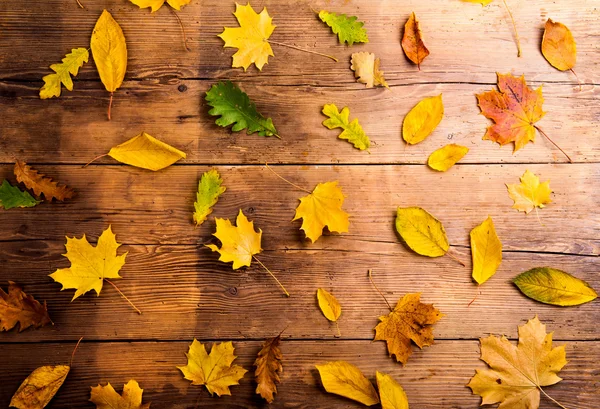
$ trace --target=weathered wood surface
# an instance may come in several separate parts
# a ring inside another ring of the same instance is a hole
[[[479,346],[477,341],[442,341],[421,351],[415,350],[405,368],[388,358],[383,342],[355,341],[334,342],[304,341],[283,341],[281,346],[284,357],[284,370],[274,404],[267,405],[256,396],[251,373],[246,374],[240,385],[231,387],[232,396],[211,397],[204,387],[192,386],[189,381],[184,380],[176,366],[184,365],[190,340],[185,342],[157,343],[83,343],[75,355],[72,371],[50,407],[54,408],[92,407],[88,402],[90,387],[109,382],[120,392],[124,383],[135,378],[144,390],[144,401],[159,409],[191,409],[195,407],[219,409],[246,408],[343,408],[347,409],[363,407],[359,404],[325,392],[320,382],[314,364],[335,360],[346,360],[358,366],[370,380],[374,380],[376,370],[392,375],[405,389],[412,408],[451,409],[477,408],[480,400],[465,386],[478,368],[483,368],[484,364],[479,359]],[[600,353],[600,342],[570,342],[566,349],[569,362],[561,372],[563,381],[546,389],[549,395],[560,400],[567,408],[596,409],[599,387],[597,357]],[[11,390],[15,390],[23,378],[37,366],[68,363],[74,343],[63,344],[42,344],[36,347],[36,354],[31,354],[31,345],[15,345],[3,346],[3,361],[12,371],[0,371],[0,384]],[[259,341],[235,343],[236,362],[252,372],[252,364],[259,349]],[[557,407],[542,396],[540,409],[553,409]],[[4,393],[0,398],[0,406],[5,407],[9,399]],[[280,329],[274,327],[268,336],[275,336]]]

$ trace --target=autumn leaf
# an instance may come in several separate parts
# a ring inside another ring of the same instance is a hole
[[[122,395],[119,395],[109,382],[106,386],[99,385],[96,387],[92,387],[90,401],[95,404],[97,409],[150,409],[150,403],[142,404],[142,399],[143,389],[140,388],[138,382],[134,380],[131,380],[124,386]]]
[[[408,398],[402,387],[389,375],[376,371],[376,377],[382,409],[409,409]]]
[[[258,394],[269,403],[274,402],[274,395],[277,391],[276,384],[280,384],[280,375],[283,371],[282,360],[282,354],[279,346],[281,339],[280,335],[276,337],[268,339],[263,343],[254,364],[256,368],[255,373],[255,379],[257,383],[256,393]]]
[[[247,94],[230,81],[226,81],[213,85],[206,95],[206,101],[212,108],[208,113],[213,116],[221,116],[215,122],[218,126],[227,127],[233,124],[232,131],[237,132],[246,129],[248,135],[258,132],[259,136],[279,136],[271,118],[264,118],[261,114],[257,112],[255,104],[251,101]]]
[[[343,202],[345,197],[337,181],[332,182],[319,183],[310,194],[301,198],[293,220],[303,219],[301,229],[305,231],[306,236],[314,243],[322,234],[325,227],[331,232],[343,233],[348,232],[349,222],[349,215],[342,208]]]
[[[52,399],[63,384],[70,370],[70,365],[57,365],[55,366],[43,366],[36,369],[26,378],[12,397],[9,407],[13,407],[19,409],[43,409]]]
[[[365,23],[358,21],[356,16],[347,16],[344,14],[338,14],[322,10],[318,14],[321,20],[331,28],[334,34],[337,34],[340,43],[346,43],[351,46],[355,43],[368,43],[368,36],[366,31],[363,27]]]
[[[524,294],[530,298],[543,303],[562,306],[572,306],[590,302],[597,298],[597,293],[588,283],[560,270],[548,267],[538,267],[527,271],[516,277],[513,282],[521,291]]]
[[[507,186],[510,198],[515,202],[512,208],[528,213],[537,207],[544,208],[546,204],[551,203],[550,196],[552,192],[549,186],[549,180],[540,184],[539,177],[528,170],[527,169],[521,178],[521,184],[507,184]]]
[[[428,159],[428,166],[432,169],[442,172],[444,172],[448,170],[464,157],[469,151],[469,149],[463,146],[455,144],[449,144],[433,152]]]
[[[406,116],[403,123],[403,138],[407,143],[412,145],[421,142],[429,136],[437,127],[443,118],[444,112],[444,108],[442,98],[442,94],[438,95],[439,96],[426,98],[419,102]]]
[[[383,86],[389,89],[389,87],[384,77],[384,72],[379,70],[380,62],[380,58],[375,58],[375,54],[366,52],[360,52],[356,53],[353,53],[351,57],[351,68],[354,72],[358,82],[366,84],[367,89],[376,86]]]
[[[152,12],[154,12],[161,8],[165,2],[175,9],[180,10],[184,6],[190,3],[192,0],[129,0],[134,4],[141,8],[146,8],[150,7]]]
[[[496,233],[494,224],[490,216],[485,221],[473,229],[470,233],[471,249],[473,266],[472,275],[473,279],[480,285],[482,284],[495,274],[502,260],[502,244]]]
[[[341,112],[340,112],[335,104],[326,104],[321,112],[328,117],[322,124],[329,129],[342,128],[343,132],[339,134],[338,138],[346,140],[354,145],[354,147],[363,150],[370,148],[370,141],[358,121],[358,119],[354,119],[351,123],[349,120],[350,108],[344,107]]]
[[[48,99],[54,97],[59,97],[61,94],[61,84],[64,85],[67,90],[72,91],[73,89],[73,82],[70,75],[76,76],[83,64],[88,62],[89,56],[88,50],[84,48],[75,48],[63,58],[61,63],[57,64],[53,64],[49,67],[56,73],[46,75],[42,78],[44,84],[39,93],[40,99]]]
[[[463,0],[461,1],[473,3],[478,3],[484,6],[487,5],[493,1],[494,0]]]
[[[212,396],[215,392],[219,397],[223,395],[231,395],[229,387],[233,385],[237,385],[247,371],[240,366],[232,364],[236,357],[234,354],[234,348],[231,341],[218,344],[214,343],[211,348],[210,354],[206,353],[205,345],[194,339],[187,354],[188,362],[186,366],[176,367],[181,370],[186,380],[192,381],[192,385],[204,385]]]
[[[497,409],[538,409],[542,387],[553,385],[562,380],[557,374],[567,364],[565,346],[552,348],[552,333],[547,334],[545,325],[536,317],[519,327],[519,341],[516,347],[504,336],[500,338],[492,335],[481,339],[481,359],[489,365],[489,369],[476,370],[476,375],[472,378],[467,386],[471,388],[473,393],[482,397],[482,405],[500,403]]]
[[[374,340],[381,340],[386,341],[388,351],[390,356],[395,356],[397,361],[406,364],[412,352],[411,347],[411,340],[421,349],[434,343],[433,329],[432,325],[441,319],[443,314],[431,304],[424,304],[420,302],[420,293],[407,294],[399,300],[395,308],[387,315],[378,317],[381,322],[375,327],[376,334]]]
[[[356,366],[344,361],[335,361],[315,366],[319,372],[323,386],[327,392],[335,394],[360,402],[367,406],[371,406],[379,403],[379,398],[375,389],[371,383]]]
[[[335,323],[337,328],[338,334],[337,336],[340,337],[341,335],[340,329],[337,321],[341,315],[342,311],[341,306],[336,297],[327,291],[321,288],[318,288],[317,293],[317,298],[318,304],[324,316],[330,321]]]
[[[430,257],[440,257],[446,254],[449,248],[449,244],[444,227],[441,222],[422,208],[416,207],[401,208],[397,208],[396,229],[397,231],[408,247],[418,254]]]
[[[413,12],[405,25],[403,38],[401,44],[407,58],[415,64],[417,65],[419,70],[421,64],[430,53],[423,41],[422,34],[419,21],[418,21],[414,12]]]
[[[572,70],[576,63],[577,54],[575,41],[571,32],[564,24],[548,19],[545,25],[545,29],[542,42],[542,52],[547,61],[554,67],[561,71]]]
[[[39,197],[43,194],[46,200],[50,201],[54,198],[59,201],[63,201],[71,198],[75,195],[75,191],[65,186],[61,186],[50,178],[32,168],[23,161],[17,160],[14,167],[14,173],[18,182],[22,183],[29,189],[33,190],[35,194]]]
[[[195,211],[192,217],[197,227],[202,224],[212,212],[212,208],[217,202],[220,195],[225,192],[226,188],[222,184],[223,181],[217,171],[213,169],[203,174],[199,183],[196,197],[196,201],[194,204]]]
[[[94,61],[96,65],[100,78],[106,89],[110,94],[110,99],[108,111],[108,119],[111,120],[111,112],[113,93],[121,86],[126,72],[127,64],[127,50],[125,38],[121,28],[108,11],[105,9],[97,21],[92,33],[90,45]]]
[[[24,292],[21,287],[14,282],[9,281],[8,292],[7,294],[0,287],[0,331],[8,331],[15,327],[18,322],[20,332],[29,327],[38,328],[52,323],[48,313],[46,303],[42,304],[29,295]]]
[[[7,210],[18,207],[24,208],[25,207],[33,207],[37,205],[42,202],[37,200],[33,197],[26,191],[22,191],[17,187],[10,184],[7,180],[3,180],[2,184],[0,186],[0,207]]]

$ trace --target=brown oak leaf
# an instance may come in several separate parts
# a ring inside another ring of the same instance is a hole
[[[14,169],[14,173],[19,183],[22,183],[29,189],[33,190],[36,196],[40,197],[43,194],[46,200],[51,201],[54,197],[56,200],[63,201],[72,198],[75,194],[74,190],[65,186],[58,185],[58,183],[35,170],[28,165],[24,161],[17,160]]]
[[[274,401],[274,395],[277,391],[276,384],[280,383],[280,375],[283,371],[282,360],[282,354],[279,347],[281,336],[279,335],[276,337],[268,339],[263,343],[262,348],[259,352],[254,364],[256,366],[255,377],[257,384],[256,393],[263,397],[269,404]]]
[[[52,323],[47,310],[46,303],[42,304],[29,295],[23,292],[21,287],[10,280],[7,294],[0,287],[0,331],[7,331],[15,327],[19,322],[19,332],[31,326],[37,328]]]

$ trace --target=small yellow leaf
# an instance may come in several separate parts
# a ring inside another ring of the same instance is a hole
[[[152,12],[157,11],[166,2],[172,7],[177,10],[191,2],[191,0],[129,0],[134,4],[141,8],[146,8],[150,7]]]
[[[362,150],[368,149],[370,146],[370,140],[356,118],[350,122],[349,117],[350,111],[348,107],[344,107],[341,112],[340,112],[335,104],[326,104],[323,108],[322,113],[329,117],[322,124],[329,129],[342,128],[343,132],[339,134],[338,138],[346,140],[354,145],[355,148]]]
[[[563,271],[548,267],[543,267],[539,268],[534,268],[519,275],[513,281],[522,292],[530,298],[543,303],[562,306],[569,306],[578,305],[592,301],[597,298],[597,293],[589,284]]]
[[[138,382],[134,380],[130,380],[127,384],[124,385],[122,396],[117,393],[110,383],[105,386],[98,385],[97,387],[92,387],[90,401],[95,404],[97,409],[149,409],[151,403],[142,404],[142,399],[143,389],[140,388]]]
[[[403,139],[409,144],[417,144],[427,138],[436,128],[442,120],[444,113],[444,108],[442,98],[442,94],[437,96],[426,98],[419,102],[406,116],[403,123]]]
[[[552,19],[548,19],[545,25],[545,29],[542,42],[542,52],[547,61],[553,66],[559,70],[564,71],[572,69],[575,65],[577,56],[576,43],[570,30],[562,23],[552,21]]]
[[[303,218],[301,229],[305,231],[307,237],[314,243],[322,234],[323,229],[327,227],[330,232],[335,232],[339,233],[348,232],[349,222],[349,215],[341,209],[345,197],[338,185],[338,181],[333,182],[319,183],[315,188],[312,193],[300,199],[300,203],[296,210],[295,216],[293,221]]]
[[[19,409],[41,409],[48,405],[48,404],[63,384],[70,370],[70,366],[66,365],[58,365],[56,366],[43,366],[36,369],[26,378],[12,397],[9,407],[13,407]]]
[[[446,254],[449,248],[449,244],[444,227],[439,220],[438,220],[422,208],[417,207],[399,208],[397,210],[396,229],[404,241],[412,250],[421,255],[432,257],[440,257]]]
[[[448,170],[464,157],[470,150],[466,147],[455,144],[449,144],[433,152],[428,159],[428,166],[433,169],[439,171],[444,172]]]
[[[185,153],[165,143],[158,140],[145,132],[142,133],[123,143],[114,147],[109,151],[108,155],[120,162],[133,166],[155,171],[161,170],[186,157]]]
[[[409,409],[408,399],[402,387],[389,375],[376,371],[376,378],[381,401],[382,409]]]
[[[489,216],[483,223],[473,229],[470,233],[471,248],[473,265],[472,277],[477,283],[481,285],[495,274],[502,260],[502,244],[496,233],[492,219]]]
[[[493,1],[494,0],[463,0],[461,1],[472,3],[477,3],[482,5],[483,6],[487,5]]]
[[[317,297],[319,306],[323,314],[328,320],[333,322],[337,321],[340,316],[342,311],[341,306],[336,298],[332,294],[321,288],[317,289]]]
[[[540,184],[539,177],[527,170],[520,179],[522,183],[518,184],[507,184],[509,195],[514,202],[513,208],[526,213],[531,212],[535,207],[544,208],[546,204],[551,203],[550,196],[552,192],[549,186],[549,180]]]
[[[353,53],[351,59],[351,68],[354,72],[358,82],[366,84],[367,89],[376,86],[383,86],[389,88],[384,76],[384,72],[379,70],[380,60],[379,58],[375,58],[375,54],[366,52]]]
[[[124,35],[121,28],[108,11],[104,10],[97,22],[92,33],[90,45],[94,61],[98,70],[99,76],[107,91],[112,92],[116,91],[121,85],[125,75],[127,66],[127,49]]]
[[[344,361],[335,361],[315,366],[318,370],[324,387],[327,392],[332,393],[360,402],[367,406],[371,406],[379,403],[379,398],[375,389],[371,383],[356,366]]]

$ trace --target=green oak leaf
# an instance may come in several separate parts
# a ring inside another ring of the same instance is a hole
[[[337,34],[340,42],[341,43],[347,42],[351,46],[355,43],[365,43],[369,42],[367,32],[363,27],[364,23],[357,20],[357,17],[353,16],[349,17],[344,14],[336,14],[323,10],[318,13],[320,19],[332,29],[333,33]]]
[[[17,207],[34,207],[41,202],[32,197],[27,191],[21,191],[18,187],[14,187],[5,179],[0,186],[0,206],[7,210]]]
[[[338,138],[347,140],[360,150],[364,150],[370,148],[370,140],[360,125],[357,118],[350,122],[349,121],[350,110],[345,106],[340,113],[335,104],[328,104],[323,107],[322,113],[330,118],[323,122],[323,125],[329,129],[342,128],[343,132],[338,137]]]
[[[217,171],[213,169],[203,174],[199,183],[196,201],[194,204],[195,211],[193,215],[193,219],[197,227],[202,224],[212,212],[212,208],[217,202],[220,195],[225,192],[226,188],[221,185],[223,181]]]

